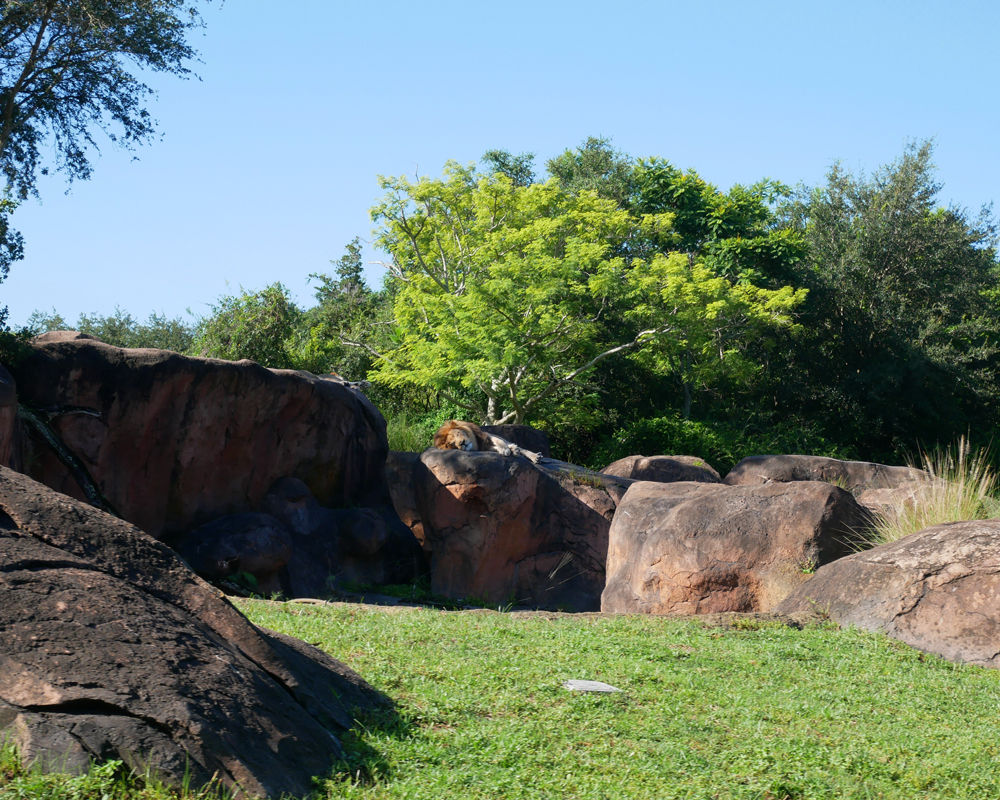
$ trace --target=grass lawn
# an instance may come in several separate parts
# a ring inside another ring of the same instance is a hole
[[[344,740],[349,760],[317,787],[320,798],[393,798],[828,798],[1000,797],[1000,672],[957,665],[917,652],[886,637],[819,623],[801,630],[745,618],[735,627],[707,627],[701,620],[589,615],[515,614],[388,608],[352,605],[313,606],[242,600],[238,605],[255,623],[303,638],[339,658],[398,703],[395,713],[363,719]],[[616,694],[581,694],[561,687],[566,679],[602,680],[623,690]],[[0,798],[31,796],[11,793],[20,777],[0,771]],[[46,796],[89,798],[80,792]]]

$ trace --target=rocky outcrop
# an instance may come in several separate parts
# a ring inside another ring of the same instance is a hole
[[[0,689],[0,738],[11,738],[27,760],[55,770],[85,771],[91,760],[119,759],[141,771],[147,767],[170,783],[180,784],[187,769],[195,786],[215,777],[251,796],[305,795],[311,788],[311,777],[326,773],[342,751],[337,736],[351,727],[354,712],[386,708],[389,702],[348,669],[309,644],[252,626],[222,595],[197,577],[170,549],[129,524],[51,490],[15,472],[0,467]]]
[[[744,458],[728,473],[724,480],[727,485],[759,485],[774,482],[822,481],[836,484],[855,493],[874,488],[891,488],[916,480],[925,480],[928,474],[921,470],[909,467],[888,466],[869,462],[845,461],[825,457],[798,455],[765,455]]]
[[[233,362],[187,357],[166,351],[120,349],[75,332],[54,332],[35,338],[31,355],[18,365],[16,375],[20,402],[41,410],[51,427],[88,472],[110,504],[121,516],[157,538],[169,538],[225,515],[254,511],[275,481],[286,476],[301,479],[323,507],[369,507],[394,516],[383,469],[387,448],[384,419],[363,394],[339,379],[286,370],[269,370],[249,361]],[[37,441],[29,472],[34,478],[70,496],[85,499],[78,481],[48,447]]]
[[[630,482],[545,458],[540,469],[523,458],[504,457],[496,453],[430,449],[421,454],[414,477],[416,501],[431,551],[431,591],[453,598],[475,597],[499,604],[514,604],[573,611],[597,610],[604,583],[608,532],[617,504]]]
[[[939,524],[885,545],[852,555],[820,569],[813,577],[785,599],[775,610],[781,613],[819,612],[839,623],[882,632],[920,650],[937,653],[950,660],[1000,668],[1000,519]]]
[[[705,483],[721,483],[721,479],[717,471],[702,459],[690,456],[668,456],[664,455],[647,457],[639,455],[632,455],[614,462],[603,469],[601,473],[641,481],[665,482],[690,481]]]
[[[638,482],[629,489],[620,504],[611,527],[607,566],[607,585],[602,596],[601,611],[619,613],[685,614],[770,611],[817,567],[851,553],[849,542],[869,520],[850,494],[830,484],[805,482],[736,487],[689,482],[665,483]]]

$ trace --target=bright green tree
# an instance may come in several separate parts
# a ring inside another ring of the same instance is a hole
[[[778,330],[795,328],[794,312],[804,301],[808,291],[787,286],[774,290],[758,287],[748,281],[733,283],[684,253],[657,254],[644,269],[633,271],[630,280],[632,301],[625,316],[643,325],[658,324],[662,333],[631,357],[655,373],[676,376],[683,388],[683,419],[690,419],[693,394],[696,387],[709,387],[725,377],[736,383],[746,382],[761,366],[745,352],[748,341],[760,345]]]
[[[392,257],[386,264],[396,283],[396,347],[382,354],[375,379],[393,385],[408,383],[431,387],[485,423],[519,422],[542,418],[570,420],[592,415],[595,397],[585,379],[600,361],[637,346],[660,333],[658,325],[632,331],[627,339],[610,341],[603,320],[608,308],[624,299],[633,265],[611,255],[614,245],[643,227],[650,230],[670,224],[666,215],[638,219],[592,192],[567,193],[555,181],[518,187],[504,174],[478,175],[473,168],[450,163],[442,179],[383,178],[382,185],[389,193],[371,213],[379,228],[376,243]]]

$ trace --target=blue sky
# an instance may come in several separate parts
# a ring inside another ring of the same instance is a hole
[[[204,313],[219,295],[282,281],[304,307],[313,301],[308,273],[327,271],[353,236],[369,237],[368,209],[379,197],[377,174],[439,174],[445,160],[475,161],[489,148],[536,152],[538,164],[592,135],[611,136],[616,147],[635,156],[659,155],[722,186],[770,177],[790,183],[818,183],[834,159],[869,171],[898,157],[908,140],[934,137],[943,200],[973,209],[1000,196],[1000,155],[997,150],[1000,3],[972,2],[675,2],[510,2],[340,3],[318,0],[232,0],[203,7],[207,26],[192,39],[201,52],[200,81],[153,80],[160,93],[152,108],[164,137],[133,155],[104,145],[91,180],[68,187],[58,175],[40,183],[42,202],[27,201],[13,218],[26,240],[26,255],[0,289],[14,324],[23,323],[34,309],[56,309],[72,323],[81,312],[111,313],[117,305],[135,315]]]

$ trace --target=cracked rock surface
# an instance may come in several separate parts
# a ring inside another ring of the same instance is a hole
[[[819,611],[842,625],[852,624],[868,630],[880,631],[922,651],[937,653],[948,659],[993,668],[1000,667],[1000,519],[951,523],[934,526],[881,546],[848,557],[824,567],[788,597],[774,611],[784,614]]]
[[[0,736],[14,739],[24,757],[49,769],[85,770],[90,759],[120,759],[142,770],[148,766],[169,783],[180,783],[188,766],[194,786],[214,777],[246,796],[305,795],[313,776],[327,774],[341,750],[337,735],[350,728],[355,710],[388,706],[388,701],[342,664],[304,642],[255,627],[214,589],[197,577],[171,550],[128,523],[51,490],[19,473],[0,467]]]
[[[850,553],[849,540],[868,523],[867,514],[849,493],[825,482],[772,483],[760,486],[736,486],[690,482],[663,483],[639,482],[632,485],[620,503],[610,529],[606,582],[600,610],[613,613],[702,614],[725,612],[763,612],[770,611],[816,568]]]

